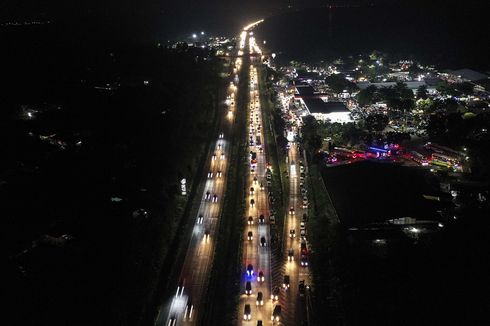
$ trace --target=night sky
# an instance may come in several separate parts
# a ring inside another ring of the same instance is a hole
[[[443,0],[433,0],[429,2],[420,0],[269,0],[179,0],[175,1],[161,0],[141,0],[137,1],[127,0],[79,0],[75,1],[55,0],[2,0],[0,4],[0,22],[15,19],[43,18],[58,22],[81,25],[85,24],[94,26],[101,31],[120,35],[127,39],[143,41],[170,38],[175,39],[196,31],[204,30],[210,33],[226,35],[235,34],[238,29],[249,21],[284,12],[290,4],[297,9],[309,7],[325,6],[330,3],[345,4],[361,4],[388,5],[407,4],[423,8],[429,5],[435,6]],[[473,0],[464,1],[465,6],[481,5],[483,1]]]

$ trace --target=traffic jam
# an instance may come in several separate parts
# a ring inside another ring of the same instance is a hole
[[[194,324],[197,320],[196,316],[202,297],[206,294],[207,279],[212,263],[216,237],[214,236],[219,228],[219,219],[222,209],[221,199],[225,192],[227,165],[227,159],[229,142],[226,132],[220,131],[210,153],[209,170],[205,176],[203,196],[199,206],[191,238],[183,266],[180,273],[177,288],[168,308],[160,308],[169,310],[165,320],[161,322],[159,313],[157,324],[164,324],[168,326],[179,325],[183,323]],[[237,90],[235,83],[231,81],[227,91],[227,97],[225,102],[227,106],[226,117],[221,124],[221,129],[229,132],[234,120],[234,113],[236,109],[235,101]],[[235,77],[241,66],[241,61],[237,60],[234,71]]]

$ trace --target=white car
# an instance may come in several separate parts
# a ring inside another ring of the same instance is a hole
[[[221,178],[222,174],[223,173],[219,170],[218,172],[217,170],[216,176],[219,178]]]
[[[197,220],[197,224],[202,224],[203,222],[203,214],[199,214]]]
[[[208,178],[213,178],[213,172],[208,172]]]
[[[218,201],[218,197],[216,193],[215,195],[214,193],[212,201],[216,203]]]
[[[219,138],[222,139],[224,138],[224,134],[222,131],[219,135]]]
[[[253,225],[254,224],[253,219],[252,215],[251,217],[250,215],[248,218],[248,225]]]
[[[257,278],[257,282],[264,282],[265,279],[263,271],[259,271]]]
[[[247,235],[247,238],[249,241],[253,240],[253,232],[251,231],[249,231]]]
[[[205,195],[205,200],[210,200],[211,196],[210,192],[208,190]]]
[[[244,316],[243,314],[244,320],[249,321],[251,320],[251,309],[250,304],[245,304],[244,311]]]

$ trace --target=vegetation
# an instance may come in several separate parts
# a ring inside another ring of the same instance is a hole
[[[157,48],[127,47],[106,52],[93,48],[91,57],[78,56],[77,67],[66,65],[53,72],[39,93],[28,85],[22,90],[29,95],[29,106],[37,110],[35,118],[19,120],[20,97],[16,95],[17,89],[7,93],[6,102],[8,115],[1,125],[2,139],[9,139],[2,165],[2,174],[9,186],[3,189],[9,204],[3,208],[12,221],[6,228],[9,256],[15,256],[8,267],[9,279],[15,280],[7,292],[12,294],[14,306],[23,310],[22,317],[28,324],[30,319],[42,324],[53,323],[52,317],[57,316],[60,324],[65,324],[82,310],[88,325],[105,321],[120,324],[137,324],[141,319],[160,275],[161,264],[167,253],[186,206],[186,199],[179,195],[179,180],[185,176],[190,191],[215,120],[220,63],[202,59],[207,57],[207,52],[178,52]],[[74,238],[65,248],[43,245],[30,249],[28,254],[19,254],[44,234],[56,236],[68,234]],[[42,54],[34,61],[21,64],[37,66],[47,59]],[[27,272],[19,276],[19,264]],[[35,290],[30,283],[36,278]]]

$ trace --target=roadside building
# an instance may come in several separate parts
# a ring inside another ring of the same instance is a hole
[[[343,102],[326,102],[319,98],[304,98],[306,99],[301,99],[309,115],[312,115],[316,120],[321,121],[326,121],[342,123],[352,122],[353,120],[350,112],[347,108]]]
[[[370,86],[375,86],[379,89],[380,88],[384,88],[393,87],[395,86],[397,82],[373,82],[375,83],[369,82],[358,82],[357,85],[361,90],[368,88]],[[421,81],[408,81],[404,82],[406,85],[408,89],[412,90],[415,94],[417,90],[420,86],[426,86],[428,90],[433,89],[435,89],[435,87],[428,84],[423,80]]]
[[[461,83],[459,82],[475,82],[483,80],[488,79],[488,75],[473,70],[464,68],[465,69],[452,70],[448,70],[441,73],[441,75],[450,81]]]

